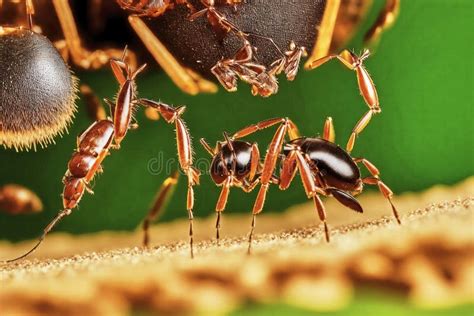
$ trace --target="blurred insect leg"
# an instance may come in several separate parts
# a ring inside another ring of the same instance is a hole
[[[45,228],[42,235],[39,238],[37,242],[34,247],[32,247],[29,251],[18,257],[13,259],[7,260],[4,262],[9,263],[14,262],[18,260],[22,259],[26,257],[38,248],[47,235],[63,217],[70,215],[73,211],[70,209],[65,209],[61,211],[56,215],[56,216]]]
[[[355,162],[362,162],[368,171],[371,173],[372,177],[367,177],[362,179],[365,184],[373,185],[377,185],[380,191],[383,195],[389,202],[391,206],[393,214],[398,224],[402,224],[401,223],[400,217],[396,208],[392,201],[393,197],[393,192],[385,183],[381,181],[379,177],[380,173],[378,169],[369,161],[363,158],[355,159]]]
[[[391,27],[392,27],[398,17],[400,8],[400,0],[386,0],[384,8],[380,12],[376,21],[367,32],[364,37],[364,41],[367,46],[374,47],[379,43],[382,33]]]
[[[144,248],[149,246],[149,227],[152,222],[160,215],[167,202],[173,193],[177,183],[179,175],[179,171],[176,170],[173,174],[164,181],[155,197],[153,204],[143,222],[143,234],[144,232],[143,244]]]
[[[28,22],[28,25],[30,30],[33,29],[33,16],[35,13],[34,5],[33,4],[33,0],[27,0],[25,1],[26,5],[26,14]],[[1,8],[1,3],[0,6]]]
[[[97,96],[88,84],[80,84],[80,91],[84,98],[88,115],[90,119],[94,121],[105,120],[107,116],[106,112],[102,104]]]
[[[122,50],[113,49],[89,51],[84,48],[81,43],[81,38],[78,32],[71,9],[67,0],[52,0],[60,23],[73,63],[85,69],[97,69],[102,67],[108,63],[110,58],[118,58],[122,55]],[[136,65],[136,58],[134,54],[130,54],[128,56],[130,64]]]
[[[326,213],[324,205],[321,200],[319,196],[316,193],[313,197],[313,200],[319,216],[321,222],[323,222],[325,235],[326,242],[330,242],[330,236],[329,229],[327,225],[326,218]]]
[[[341,4],[341,0],[332,0],[326,2],[326,6],[322,21],[318,28],[316,43],[310,56],[305,64],[305,69],[312,69],[310,65],[316,60],[328,54],[330,49],[331,44],[339,10]]]
[[[139,37],[158,63],[177,86],[183,91],[191,95],[195,95],[201,92],[208,93],[213,93],[217,92],[217,86],[213,83],[204,79],[195,73],[194,72],[190,72],[179,63],[154,34],[143,21],[140,17],[132,15],[133,16],[129,16],[129,22]]]
[[[328,117],[325,122],[323,130],[323,139],[324,139],[330,142],[335,142],[335,131],[332,118],[330,117]]]

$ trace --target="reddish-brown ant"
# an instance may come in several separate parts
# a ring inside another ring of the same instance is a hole
[[[42,211],[43,205],[40,198],[32,191],[26,187],[15,184],[8,184],[0,187],[0,211],[2,211],[12,215],[34,213]]]
[[[216,229],[216,236],[219,240],[219,234],[221,213],[225,208],[231,187],[238,187],[247,192],[252,191],[256,186],[263,179],[262,168],[259,149],[257,143],[251,143],[239,140],[240,139],[261,130],[275,125],[281,123],[283,119],[279,118],[275,118],[260,122],[257,124],[246,127],[230,136],[224,133],[225,140],[217,143],[216,147],[212,148],[204,139],[200,140],[202,145],[213,158],[210,168],[210,174],[213,180],[218,186],[223,186],[215,209],[217,214]],[[271,172],[268,181],[278,184],[278,179]],[[295,131],[297,128],[292,125]]]
[[[35,246],[20,257],[6,261],[11,262],[24,258],[34,251],[58,222],[64,217],[71,214],[73,209],[77,206],[86,191],[93,193],[89,185],[97,173],[102,172],[101,163],[113,148],[118,149],[120,144],[128,129],[133,127],[131,121],[133,108],[139,104],[147,107],[151,107],[157,110],[167,123],[175,123],[177,139],[178,154],[180,165],[188,177],[188,184],[187,207],[190,224],[190,237],[191,255],[193,255],[193,232],[192,228],[194,197],[193,186],[199,183],[200,172],[192,166],[192,148],[189,133],[181,117],[185,109],[184,106],[176,108],[163,103],[145,99],[135,100],[135,77],[146,66],[144,65],[133,72],[125,61],[126,50],[125,49],[121,60],[111,60],[111,66],[114,74],[121,86],[115,103],[108,101],[113,119],[107,119],[94,122],[77,140],[77,149],[68,163],[68,169],[63,179],[64,186],[63,197],[63,210],[47,225]]]
[[[245,128],[230,137],[226,137],[226,143],[221,143],[213,150],[202,140],[203,145],[213,157],[211,172],[212,179],[218,185],[223,186],[216,209],[219,223],[220,213],[224,208],[230,186],[237,185],[249,190],[253,189],[257,183],[261,184],[253,209],[253,215],[251,229],[249,235],[249,253],[256,222],[256,215],[262,211],[269,186],[273,183],[279,184],[281,190],[288,189],[298,170],[307,196],[313,200],[320,219],[324,225],[326,241],[330,240],[328,227],[326,223],[326,212],[320,196],[333,196],[342,204],[358,212],[364,211],[353,195],[361,193],[363,189],[363,184],[377,185],[380,191],[389,202],[396,220],[400,223],[399,215],[392,201],[393,193],[385,183],[379,179],[380,172],[374,165],[364,158],[352,158],[349,153],[333,143],[335,138],[334,128],[330,117],[326,120],[322,137],[309,138],[300,136],[297,127],[291,120],[284,118],[275,118],[258,123]],[[268,149],[262,166],[255,157],[251,159],[253,151],[258,153],[258,148],[251,148],[250,143],[234,140],[251,134],[260,130],[280,123]],[[362,163],[372,176],[362,178],[357,163]],[[274,173],[279,157],[283,157],[281,161],[281,168],[279,178],[275,177]],[[242,187],[243,180],[252,180]],[[290,142],[285,142],[285,135],[289,136]],[[258,173],[258,177],[251,176],[251,169],[253,175]]]

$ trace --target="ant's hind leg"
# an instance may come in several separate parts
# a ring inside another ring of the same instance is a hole
[[[402,224],[401,223],[400,217],[396,208],[392,201],[393,197],[393,191],[379,178],[380,174],[378,168],[369,161],[363,158],[358,158],[353,160],[358,163],[362,162],[366,169],[370,172],[372,176],[370,177],[363,178],[363,183],[371,185],[377,185],[380,191],[383,195],[389,202],[391,206],[393,214],[398,224]]]

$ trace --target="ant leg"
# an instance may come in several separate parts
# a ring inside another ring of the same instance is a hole
[[[296,154],[296,160],[298,168],[305,191],[308,198],[312,198],[314,202],[319,217],[324,226],[325,236],[327,242],[331,241],[330,240],[329,230],[326,221],[326,215],[325,208],[321,200],[318,195],[318,190],[322,195],[324,192],[320,189],[316,185],[312,171],[307,161],[307,159],[299,150],[295,150]]]
[[[283,145],[284,139],[288,129],[289,123],[289,119],[280,119],[281,123],[276,132],[270,144],[266,154],[260,179],[261,181],[261,186],[254,205],[253,209],[253,213],[256,214],[260,213],[262,211],[264,203],[271,179],[280,153]]]
[[[258,123],[246,127],[238,131],[231,136],[232,139],[238,139],[252,134],[256,132],[278,124],[287,122],[289,127],[288,132],[289,130],[290,139],[295,139],[300,137],[298,129],[294,123],[290,120],[286,118],[274,118],[265,120]]]
[[[22,255],[16,258],[4,261],[5,263],[9,263],[17,261],[26,257],[38,248],[47,235],[62,218],[71,214],[73,210],[69,209],[65,209],[61,211],[56,215],[56,216],[45,228],[42,235],[39,238],[37,243],[28,251]]]
[[[373,47],[377,45],[383,32],[392,27],[396,20],[399,14],[400,6],[400,0],[385,0],[385,7],[381,11],[376,21],[372,26],[367,32],[364,37],[364,41],[366,45]]]
[[[166,104],[146,99],[139,99],[136,104],[141,104],[147,107],[151,107],[157,109],[166,122],[175,125],[178,157],[181,169],[186,173],[188,180],[188,187],[186,207],[188,211],[189,222],[189,233],[191,257],[193,257],[193,223],[194,191],[193,187],[199,184],[200,171],[192,166],[193,162],[192,151],[192,145],[190,136],[185,124],[181,117],[186,108],[183,106],[175,108]]]
[[[89,118],[95,121],[104,120],[108,117],[102,104],[97,96],[88,84],[80,84],[80,91],[83,96]]]
[[[323,130],[323,139],[324,139],[330,142],[335,142],[335,131],[332,118],[330,117],[328,117],[325,122]]]
[[[29,29],[32,30],[33,28],[33,16],[35,13],[34,5],[33,4],[33,0],[25,0],[26,8],[26,13]]]
[[[220,226],[221,214],[224,210],[225,209],[229,194],[230,190],[231,185],[232,187],[233,178],[232,176],[228,176],[222,187],[221,193],[220,193],[217,204],[216,205],[216,213],[217,215],[215,229],[216,227],[216,239],[218,244],[219,244],[220,238]]]
[[[282,166],[280,176],[280,182],[279,186],[280,190],[286,190],[290,185],[294,178],[296,174],[297,168],[297,164],[296,160],[297,156],[297,150],[293,150],[291,151],[290,151],[287,157],[283,158],[282,162]]]
[[[257,214],[253,213],[255,214],[252,214],[251,231],[250,229],[248,240],[248,247],[247,254],[250,255],[251,253],[251,249],[253,238],[253,236],[256,224],[256,218]]]
[[[191,95],[195,95],[201,92],[208,93],[213,93],[217,92],[217,86],[213,83],[203,78],[194,72],[191,72],[186,68],[181,65],[147,26],[140,17],[132,15],[128,19],[132,27],[158,63],[177,86],[183,91]]]
[[[216,152],[207,142],[204,138],[201,138],[200,141],[201,144],[208,153],[212,156],[213,156],[217,153]]]
[[[81,36],[80,38],[68,0],[53,0],[52,2],[54,6],[69,50],[71,54],[72,60],[75,64],[85,69],[98,69],[108,63],[111,57],[116,57],[121,55],[121,51],[116,49],[96,50],[91,52],[87,50],[81,45]],[[129,57],[131,63],[135,64],[136,60],[135,55]]]
[[[363,162],[363,164],[373,177],[367,177],[362,179],[365,184],[373,185],[377,185],[380,191],[383,195],[389,202],[391,206],[393,214],[398,224],[402,224],[397,210],[392,201],[393,195],[393,191],[383,182],[379,179],[380,173],[378,168],[369,161],[363,158],[357,158],[353,160],[357,163]]]
[[[149,227],[151,223],[156,219],[172,194],[177,183],[178,182],[179,172],[175,171],[171,176],[166,179],[161,186],[154,200],[153,204],[143,222],[143,231],[144,235],[143,244],[144,248],[149,246]]]
[[[255,177],[258,170],[260,166],[260,152],[257,144],[255,142],[252,146],[251,155],[251,161],[250,166],[249,179],[253,180]]]

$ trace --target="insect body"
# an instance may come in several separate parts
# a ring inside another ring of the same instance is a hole
[[[11,262],[24,258],[34,251],[41,243],[45,237],[61,219],[70,214],[77,206],[86,191],[92,193],[89,183],[98,172],[102,172],[101,164],[111,149],[118,149],[121,142],[126,134],[127,130],[134,127],[131,122],[132,112],[137,105],[155,108],[167,123],[174,123],[176,128],[178,154],[180,165],[188,177],[188,185],[187,208],[190,224],[190,237],[191,255],[193,255],[193,236],[192,227],[194,200],[194,193],[193,186],[199,183],[200,172],[192,166],[192,147],[189,133],[181,117],[186,107],[175,108],[166,104],[146,99],[135,99],[135,77],[146,66],[144,65],[132,72],[130,65],[124,61],[126,57],[125,49],[121,59],[111,61],[111,66],[114,74],[120,85],[119,92],[114,102],[106,100],[111,109],[111,118],[94,122],[77,140],[77,149],[69,161],[67,170],[63,180],[64,185],[63,196],[63,210],[47,225],[35,246],[20,257],[6,261]],[[151,221],[162,205],[160,198],[156,206],[150,212],[146,220]],[[176,181],[177,176],[165,180],[165,188]],[[148,232],[145,228],[145,237]],[[165,193],[170,191],[166,188]]]
[[[0,186],[0,211],[13,215],[21,214],[34,213],[42,211],[43,207],[41,200],[34,192],[27,188],[16,184],[9,184]]]
[[[278,129],[269,147],[263,168],[265,170],[273,170],[276,166],[275,155],[284,147],[284,157],[281,162],[279,188],[283,190],[289,187],[296,173],[299,172],[307,197],[313,199],[317,211],[320,219],[324,224],[326,240],[329,241],[329,232],[326,222],[326,212],[320,196],[333,196],[344,205],[358,212],[363,212],[362,208],[353,196],[363,191],[363,184],[377,185],[380,191],[389,202],[396,220],[400,223],[399,215],[392,201],[393,193],[385,183],[380,180],[380,172],[373,164],[364,158],[353,158],[349,153],[333,143],[335,138],[332,119],[328,118],[325,123],[323,137],[319,138],[298,137],[295,133],[287,133],[290,137],[290,142],[284,143],[283,139],[287,129],[291,132],[291,128],[285,127],[286,121]],[[268,186],[262,178],[262,184],[253,209],[254,216],[249,240],[251,240],[255,222],[255,216],[262,211]],[[362,163],[372,176],[362,178],[357,163]]]

